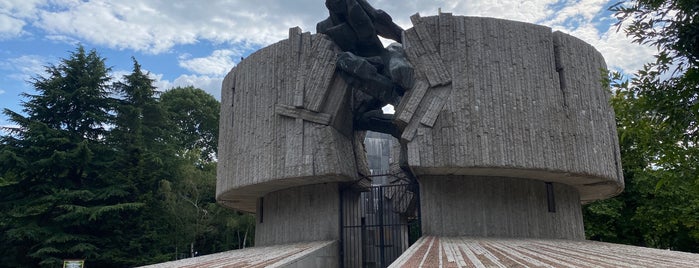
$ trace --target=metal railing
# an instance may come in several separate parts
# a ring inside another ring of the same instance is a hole
[[[341,267],[349,268],[362,267],[386,267],[402,254],[413,243],[421,236],[420,227],[419,194],[419,187],[417,183],[411,184],[398,184],[364,187],[347,187],[341,191],[340,210],[341,235],[340,248]]]

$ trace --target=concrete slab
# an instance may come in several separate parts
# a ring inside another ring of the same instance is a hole
[[[338,267],[339,263],[337,245],[337,241],[316,241],[312,242],[308,242],[262,247],[255,247],[218,253],[197,257],[168,262],[145,266],[143,268],[191,268],[195,267],[199,268],[218,267],[242,268],[247,267],[271,267],[286,268],[309,267]]]
[[[699,262],[699,254],[681,252],[624,245],[591,241],[556,240],[497,238],[451,237],[428,236],[420,239],[405,252],[393,263],[388,267],[543,267],[696,267]]]

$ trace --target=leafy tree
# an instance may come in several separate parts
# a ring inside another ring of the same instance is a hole
[[[210,161],[217,151],[220,103],[211,95],[200,89],[189,86],[187,87],[177,87],[164,92],[161,96],[161,102],[168,115],[173,131],[173,137],[177,146],[186,150],[199,150],[203,160]]]
[[[205,91],[190,86],[170,89],[161,95],[160,102],[166,112],[171,132],[168,136],[173,138],[177,148],[181,148],[178,154],[182,161],[173,180],[161,181],[160,193],[167,211],[171,217],[172,239],[177,256],[191,256],[194,251],[204,254],[245,247],[251,245],[252,238],[247,238],[249,233],[254,232],[254,221],[251,216],[237,213],[224,208],[217,204],[215,200],[216,166],[215,157],[218,141],[218,127],[220,103]],[[240,237],[241,232],[244,241],[232,237]]]
[[[657,47],[658,53],[654,62],[648,63],[631,79],[630,83],[617,83],[617,89],[633,94],[633,101],[652,118],[652,123],[665,129],[669,135],[684,135],[680,141],[688,144],[697,142],[699,128],[697,121],[699,106],[698,94],[699,90],[699,4],[693,0],[640,0],[628,3],[620,3],[611,7],[619,20],[618,24],[634,42]]]
[[[46,67],[47,76],[35,77],[32,83],[38,94],[24,94],[28,101],[23,104],[26,116],[7,109],[3,111],[19,128],[2,137],[3,149],[0,153],[0,172],[11,184],[0,187],[0,208],[3,212],[1,258],[3,265],[20,267],[33,266],[60,266],[64,258],[86,258],[90,262],[100,260],[100,226],[104,221],[119,217],[120,213],[138,208],[143,204],[121,200],[128,192],[104,178],[101,173],[111,160],[112,150],[106,145],[104,138],[107,133],[104,127],[114,120],[110,114],[111,101],[108,97],[109,68],[105,67],[104,60],[93,50],[87,53],[81,45],[59,64]]]
[[[699,197],[695,179],[687,169],[697,165],[678,161],[666,162],[656,155],[661,151],[674,151],[680,154],[687,152],[680,143],[673,142],[673,136],[667,134],[667,129],[653,124],[646,112],[639,110],[633,97],[629,92],[617,92],[613,98],[612,103],[616,111],[622,159],[626,188],[622,194],[612,199],[596,202],[585,207],[584,214],[586,233],[589,239],[612,242],[694,252],[699,252]]]
[[[658,47],[658,53],[654,62],[648,63],[629,80],[616,73],[611,76],[613,95],[612,104],[616,111],[624,174],[627,186],[624,193],[614,199],[593,203],[585,208],[586,234],[592,239],[695,252],[699,252],[699,152],[696,146],[699,136],[697,123],[699,107],[699,7],[694,0],[640,0],[613,5],[610,9],[619,17],[619,25],[635,42]]]

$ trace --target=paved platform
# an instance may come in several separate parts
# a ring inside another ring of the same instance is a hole
[[[428,236],[420,239],[405,252],[393,263],[388,267],[523,267],[699,267],[699,254],[681,252],[624,245],[591,241],[524,239],[453,237],[442,237]]]
[[[230,251],[173,261],[146,266],[142,267],[153,268],[203,268],[226,267],[236,268],[269,267],[299,268],[304,267],[337,267],[337,243],[334,241],[318,241],[314,242],[310,242],[262,247],[254,247]]]

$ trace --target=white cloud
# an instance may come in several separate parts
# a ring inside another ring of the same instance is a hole
[[[34,55],[24,55],[17,58],[10,59],[10,63],[14,65],[16,69],[20,70],[22,73],[30,75],[40,74],[44,72],[46,61],[42,56]]]
[[[8,1],[0,1],[0,39],[10,38],[22,35],[24,33],[23,28],[29,23],[26,21],[31,21],[37,18],[36,17],[37,7],[46,4],[46,0],[13,0]]]
[[[204,3],[197,1],[149,1],[133,0],[117,1],[96,0],[87,2],[69,2],[60,8],[49,10],[41,10],[36,25],[55,35],[71,35],[98,44],[120,49],[130,49],[152,53],[159,53],[167,51],[177,44],[192,44],[204,39],[216,43],[229,43],[246,42],[257,44],[268,44],[283,38],[288,28],[298,25],[307,26],[314,26],[316,21],[322,19],[324,4],[309,0],[289,2],[285,1],[222,1],[208,1]]]
[[[123,82],[126,80],[123,80],[123,79],[125,75],[129,75],[133,72],[130,70],[112,70],[110,74],[109,74],[112,79],[111,82]]]
[[[154,84],[158,89],[160,91],[165,91],[175,87],[180,87],[193,86],[202,89],[208,93],[212,95],[217,99],[220,100],[220,94],[221,86],[223,81],[223,77],[219,77],[203,75],[182,75],[176,78],[172,81],[162,79],[163,74],[151,74],[151,78],[156,80]]]
[[[552,25],[556,25],[564,23],[567,21],[572,19],[584,24],[588,23],[604,9],[606,5],[608,5],[609,0],[579,0],[574,3],[570,3],[554,13],[555,14],[551,20],[544,22],[545,24]]]
[[[315,32],[315,24],[326,17],[328,13],[321,1],[304,0],[292,1],[273,0],[241,1],[210,0],[205,3],[192,0],[175,1],[131,0],[116,1],[102,0],[83,1],[75,0],[16,0],[12,1],[0,1],[0,37],[18,35],[28,23],[44,29],[49,39],[72,43],[79,40],[118,49],[127,49],[157,54],[169,51],[176,45],[210,42],[217,44],[230,44],[236,46],[267,45],[285,38],[290,27],[299,26],[306,31]],[[435,15],[439,10],[459,15],[493,17],[541,24],[569,33],[594,45],[604,54],[610,65],[627,70],[636,70],[653,55],[653,50],[630,44],[629,39],[607,27],[594,27],[616,21],[612,18],[600,18],[606,7],[615,2],[610,0],[501,0],[497,1],[427,0],[372,0],[372,5],[389,13],[397,24],[405,28],[411,27],[409,16],[418,12],[423,16]],[[210,56],[199,58],[181,57],[180,66],[202,77],[218,76],[224,74],[237,60],[239,53],[233,50],[216,50]]]
[[[591,44],[603,54],[610,68],[632,73],[641,68],[643,64],[652,60],[655,52],[654,48],[632,44],[630,39],[622,32],[617,32],[615,26],[597,27],[599,25],[615,23],[615,18],[599,16],[615,1],[605,0],[528,0],[474,1],[442,0],[433,2],[418,0],[396,2],[387,0],[378,0],[374,5],[385,10],[404,28],[412,27],[408,17],[418,11],[423,16],[436,14],[439,7],[444,12],[460,15],[491,17],[542,24],[567,33],[579,38]],[[554,6],[563,6],[558,10],[554,10]],[[597,28],[605,29],[601,33]]]
[[[630,38],[625,35],[622,31],[617,31],[615,26],[610,26],[604,33],[600,33],[592,24],[588,24],[572,29],[559,29],[578,38],[594,46],[604,57],[607,63],[609,69],[622,71],[628,74],[636,73],[634,72],[641,68],[644,64],[653,60],[656,49],[653,47],[644,46],[632,43]]]
[[[0,90],[0,95],[4,94],[5,92],[6,94],[6,91],[1,89]]]
[[[0,14],[0,40],[2,39],[14,37],[20,35],[25,24],[25,22],[5,14]]]
[[[15,58],[11,58],[4,62],[0,62],[0,69],[6,71],[8,77],[18,80],[28,80],[32,77],[39,75],[43,75],[45,72],[45,67],[47,60],[40,56],[36,55],[25,55]]]
[[[404,1],[382,0],[371,1],[374,7],[382,9],[391,15],[396,23],[405,28],[412,27],[409,17],[418,12],[423,16],[436,15],[440,9],[445,13],[452,13],[458,15],[492,17],[513,20],[529,22],[538,22],[550,16],[554,11],[548,7],[559,0],[510,0],[488,1],[483,0],[477,1],[447,0],[427,1],[429,0],[410,0]]]
[[[47,4],[47,0],[10,0],[8,1],[0,1],[0,13],[11,14],[15,17],[22,18],[30,18],[36,16],[36,8]],[[58,1],[53,0],[57,3]]]
[[[154,80],[153,85],[161,92],[169,90],[175,87],[182,87],[193,86],[202,89],[216,98],[220,100],[220,91],[224,76],[192,75],[185,74],[178,77],[171,81],[163,78],[164,74],[155,74],[144,69],[143,72],[148,74],[150,78]],[[112,82],[116,82],[123,81],[123,76],[131,74],[133,72],[129,70],[114,70],[109,74],[113,78]]]
[[[299,26],[305,31],[315,32],[315,24],[326,17],[328,12],[322,2],[309,0],[288,1],[274,0],[248,1],[207,1],[205,5],[196,1],[179,1],[175,2],[131,0],[118,1],[95,0],[87,2],[75,1],[68,1],[58,8],[41,10],[36,25],[46,30],[52,35],[69,35],[98,44],[120,49],[130,49],[154,53],[168,52],[176,44],[192,44],[204,39],[216,43],[247,43],[261,45],[266,45],[285,38],[290,27]],[[486,16],[531,22],[540,21],[550,16],[554,11],[547,7],[558,0],[534,0],[468,1],[446,0],[435,1],[419,0],[395,1],[377,0],[371,2],[375,7],[383,9],[393,17],[396,23],[406,28],[411,26],[409,16],[419,11],[423,16],[436,14],[439,7],[443,11],[461,15]]]
[[[70,36],[66,35],[47,35],[43,37],[45,38],[52,41],[54,41],[60,43],[64,43],[72,45],[77,45],[81,42],[79,40]]]
[[[653,60],[653,56],[656,52],[655,48],[634,44],[631,39],[627,37],[623,31],[617,31],[617,27],[613,23],[617,20],[609,15],[605,17],[600,16],[606,7],[613,2],[606,0],[571,0],[562,9],[549,19],[541,22],[543,24],[576,37],[594,46],[604,57],[607,63],[609,69],[622,71],[628,74],[630,74],[641,68],[644,64]]]
[[[234,58],[239,58],[242,54],[242,52],[238,50],[232,50],[228,49],[226,50],[216,50],[212,52],[210,56],[199,58],[189,58],[189,55],[181,55],[179,61],[179,66],[197,74],[208,75],[214,75],[225,76],[235,64]]]

